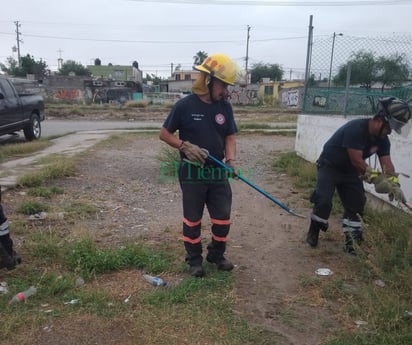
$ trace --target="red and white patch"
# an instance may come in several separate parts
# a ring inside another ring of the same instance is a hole
[[[215,120],[217,124],[221,125],[225,123],[225,116],[222,114],[220,113],[215,116]]]

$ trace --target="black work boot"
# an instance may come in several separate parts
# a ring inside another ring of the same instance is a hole
[[[203,260],[202,253],[202,247],[201,243],[192,244],[190,243],[186,243],[185,241],[186,256],[185,260],[186,262],[189,266],[189,272],[192,276],[196,277],[200,277],[204,276],[204,273],[202,265]]]
[[[204,272],[203,268],[201,264],[197,265],[195,265],[189,266],[189,272],[191,276],[198,277],[202,277],[204,276]]]
[[[219,258],[211,258],[207,257],[207,261],[210,263],[216,264],[218,269],[220,270],[227,271],[231,271],[234,267],[233,263],[227,259],[223,256]]]
[[[326,232],[328,228],[328,223],[323,223],[316,221],[312,219],[310,225],[307,235],[306,242],[312,247],[316,247],[318,243],[319,234],[320,230]]]
[[[363,239],[362,236],[362,231],[358,230],[353,230],[355,231],[348,231],[344,233],[345,235],[344,251],[350,254],[355,255],[356,255],[356,251],[355,248],[360,245]]]
[[[220,270],[227,271],[231,271],[234,267],[234,266],[229,260],[225,258],[223,254],[225,253],[226,246],[226,242],[220,242],[213,240],[207,245],[208,253],[206,259],[209,263],[216,264],[218,269]]]
[[[7,270],[11,270],[16,268],[16,265],[21,263],[21,259],[19,255],[13,250],[13,241],[10,239],[9,234],[5,234],[7,235],[0,236],[0,269],[2,268],[6,268]]]
[[[320,229],[316,221],[311,220],[310,226],[307,234],[306,241],[311,247],[316,247],[318,243],[318,241]]]

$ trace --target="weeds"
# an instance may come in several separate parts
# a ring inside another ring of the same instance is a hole
[[[73,176],[76,170],[74,160],[69,158],[59,158],[52,163],[45,166],[41,167],[38,171],[29,173],[25,175],[18,177],[17,181],[16,181],[18,185],[28,187],[38,187],[44,185],[46,182],[56,178]]]
[[[343,305],[341,318],[349,317],[353,319],[367,322],[366,326],[354,332],[346,332],[333,340],[325,341],[324,345],[387,345],[392,344],[400,345],[412,343],[412,334],[410,330],[410,318],[406,312],[411,310],[412,298],[410,291],[412,284],[412,216],[399,210],[383,212],[367,207],[363,220],[363,228],[367,241],[360,247],[358,255],[350,264],[348,268],[349,276],[336,278],[327,282],[320,283],[307,277],[301,277],[301,285],[319,289],[322,297],[327,300],[340,301]],[[281,154],[273,164],[275,170],[284,172],[293,177],[293,183],[298,187],[306,190],[315,186],[315,168],[313,164],[306,162],[292,153]],[[348,280],[358,288],[348,290],[345,283]],[[383,288],[378,286],[374,283],[378,278],[386,283]],[[339,208],[335,199],[335,209]]]
[[[40,151],[46,148],[52,144],[49,140],[36,140],[34,141],[21,143],[6,145],[2,145],[0,152],[0,163],[12,158],[20,157],[24,157],[36,152]]]
[[[32,215],[37,213],[44,212],[48,210],[48,206],[36,201],[29,200],[24,202],[20,205],[18,206],[17,211],[20,213],[27,215]]]

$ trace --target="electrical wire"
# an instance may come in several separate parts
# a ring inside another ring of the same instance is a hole
[[[208,0],[205,4],[205,0],[127,0],[130,1],[139,2],[162,3],[184,4],[188,4],[192,5],[196,4],[207,5],[234,5],[257,6],[285,6],[283,7],[310,6],[347,7],[354,6],[390,6],[399,5],[412,4],[412,0],[378,0],[344,1],[250,1],[247,0],[243,1],[217,0]]]

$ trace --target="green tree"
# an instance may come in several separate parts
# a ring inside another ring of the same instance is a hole
[[[353,57],[345,64],[340,67],[337,75],[333,79],[334,83],[340,85],[345,85],[346,81],[349,63],[351,67],[350,82],[351,85],[356,84],[360,85],[368,90],[370,90],[373,82],[377,80],[377,76],[378,70],[377,61],[374,56],[373,52],[367,52],[362,50],[353,54]]]
[[[382,92],[386,86],[397,86],[402,84],[402,82],[408,81],[410,76],[410,68],[405,56],[401,54],[395,54],[389,57],[381,56],[376,58],[372,52],[367,52],[363,50],[353,54],[353,58],[339,68],[338,74],[332,80],[338,85],[346,85],[347,72],[349,64],[351,65],[350,82],[351,85],[360,85],[370,91],[373,83],[380,82]]]
[[[198,51],[194,57],[193,55],[194,62],[194,66],[202,64],[204,60],[208,57],[208,54],[206,52],[202,51]]]
[[[11,75],[18,77],[25,77],[29,74],[34,74],[37,78],[41,78],[47,74],[47,64],[41,59],[37,61],[33,57],[28,54],[25,56],[21,57],[20,63],[21,61],[20,67],[17,61],[12,57],[8,57],[7,60],[8,67],[2,63],[1,69]]]
[[[250,71],[251,75],[251,81],[252,83],[256,83],[260,82],[263,78],[270,78],[271,80],[278,81],[282,80],[284,72],[282,68],[279,64],[265,64],[261,62],[253,65]]]
[[[143,83],[145,83],[152,82],[154,86],[155,85],[159,84],[159,83],[162,79],[154,74],[152,73],[150,74],[146,73],[146,75],[143,79]]]
[[[83,65],[72,60],[67,60],[58,71],[60,75],[69,75],[69,73],[73,73],[78,76],[88,76],[90,75],[90,71],[85,67]]]
[[[394,54],[388,58],[384,57],[378,58],[377,63],[377,81],[381,81],[382,85],[381,89],[383,93],[385,86],[399,86],[405,81],[409,80],[410,72],[410,68],[405,55],[403,54]]]
[[[97,66],[101,66],[101,62],[100,58],[96,58],[94,61],[94,65]]]

